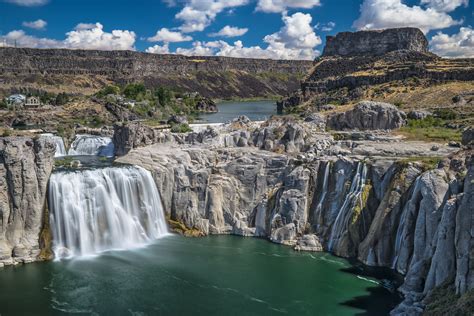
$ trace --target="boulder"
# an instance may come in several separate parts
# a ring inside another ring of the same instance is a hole
[[[350,130],[354,129],[363,130],[390,130],[400,128],[406,124],[406,114],[393,105],[388,103],[368,101],[362,101],[356,105],[353,109],[346,112],[333,114],[329,116],[327,126],[334,130]]]
[[[473,148],[474,148],[474,127],[470,127],[466,129],[465,129],[462,134],[462,144],[468,147]]]
[[[426,118],[433,115],[432,114],[432,113],[428,111],[418,110],[413,110],[409,112],[407,116],[409,120],[410,119],[417,120],[421,120]]]

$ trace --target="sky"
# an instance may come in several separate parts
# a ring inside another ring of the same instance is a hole
[[[473,4],[468,0],[0,0],[0,46],[11,46],[41,48],[95,49],[104,50],[134,50],[152,53],[173,53],[189,55],[212,55],[238,57],[311,60],[322,53],[327,35],[334,35],[339,32],[398,27],[418,27],[426,34],[432,51],[443,57],[474,57],[474,19]]]

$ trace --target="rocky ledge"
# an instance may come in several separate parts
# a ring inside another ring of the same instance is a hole
[[[138,135],[137,139],[127,139],[129,153],[117,160],[122,163],[137,164],[151,171],[161,194],[166,214],[175,223],[180,223],[196,235],[219,234],[231,234],[261,237],[305,251],[329,251],[339,256],[358,259],[368,265],[392,268],[405,276],[405,281],[400,290],[406,300],[392,313],[414,315],[423,313],[424,301],[434,289],[449,281],[460,295],[473,289],[473,238],[469,233],[474,227],[472,206],[474,167],[471,150],[439,145],[433,159],[432,144],[401,141],[382,132],[370,132],[371,137],[360,140],[336,140],[312,122],[290,121],[286,118],[262,123],[251,123],[243,117],[217,129],[207,128],[188,134],[172,135],[165,131],[157,132],[138,126],[122,126],[118,130],[129,129],[128,135]]]
[[[48,216],[46,199],[47,185],[54,163],[54,155],[56,146],[45,138],[34,139],[25,137],[8,137],[0,139],[0,266],[34,261],[50,256],[47,252],[50,239],[48,227]]]

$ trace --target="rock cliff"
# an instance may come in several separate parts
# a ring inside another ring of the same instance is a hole
[[[0,48],[0,89],[6,90],[17,89],[21,87],[33,89],[38,88],[55,91],[57,85],[62,85],[63,92],[78,93],[76,92],[90,93],[99,89],[108,83],[124,83],[142,81],[148,86],[163,86],[186,91],[195,91],[206,97],[217,98],[238,98],[265,97],[283,95],[297,88],[298,82],[307,72],[312,65],[312,61],[296,61],[251,59],[220,57],[190,57],[179,55],[163,55],[126,51],[106,51],[51,49]]]
[[[333,37],[329,36],[323,55],[315,59],[315,64],[306,78],[302,81],[300,89],[287,98],[281,101],[278,108],[280,112],[292,112],[300,105],[309,106],[317,108],[327,103],[345,104],[369,98],[373,100],[394,100],[403,101],[413,94],[418,94],[418,100],[424,95],[417,90],[435,87],[425,93],[435,93],[442,90],[444,95],[438,96],[437,100],[448,100],[456,95],[458,87],[451,87],[441,88],[442,85],[454,82],[464,82],[468,89],[473,89],[472,84],[474,80],[474,59],[443,59],[427,51],[427,40],[421,31],[413,28],[402,29],[389,29],[382,31],[361,31],[352,33],[348,32],[340,33]],[[427,106],[423,99],[418,101],[421,108]]]
[[[393,268],[405,276],[405,281],[400,289],[406,300],[393,312],[415,315],[423,312],[423,299],[444,282],[455,282],[459,294],[465,293],[474,287],[472,276],[472,236],[468,233],[472,228],[473,209],[469,205],[474,193],[471,178],[474,174],[474,164],[469,151],[451,154],[442,149],[439,163],[434,164],[420,157],[418,162],[404,158],[429,153],[429,145],[391,140],[363,141],[336,141],[309,127],[312,123],[293,123],[285,130],[275,122],[257,126],[240,119],[218,132],[205,131],[170,137],[159,137],[159,144],[131,149],[119,162],[137,164],[151,171],[163,200],[165,211],[171,219],[203,234],[229,234],[264,237],[274,242],[288,245],[300,250],[330,251],[339,256],[356,258],[369,265]],[[269,140],[282,146],[259,146]],[[147,145],[136,141],[137,146]],[[148,137],[148,143],[155,142]]]
[[[323,52],[323,56],[354,56],[361,55],[365,56],[378,55],[382,55],[392,51],[406,50],[424,53],[428,52],[428,42],[421,30],[414,28],[393,28],[395,29],[361,31],[357,32],[343,32],[339,33],[335,36],[327,36],[326,41],[326,45]]]
[[[25,137],[9,137],[0,139],[0,265],[34,261],[38,259],[41,249],[45,249],[48,238],[47,225],[47,205],[46,201],[47,185],[54,163],[54,154],[57,147],[45,138],[32,139]]]

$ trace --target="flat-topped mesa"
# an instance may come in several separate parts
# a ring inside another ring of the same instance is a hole
[[[327,36],[326,41],[326,45],[323,52],[323,57],[332,56],[359,56],[364,55],[377,56],[385,54],[389,52],[403,50],[414,51],[424,53],[428,53],[428,41],[420,29],[416,28],[394,28],[392,29],[378,30],[351,32],[343,32],[339,33],[335,36]]]

